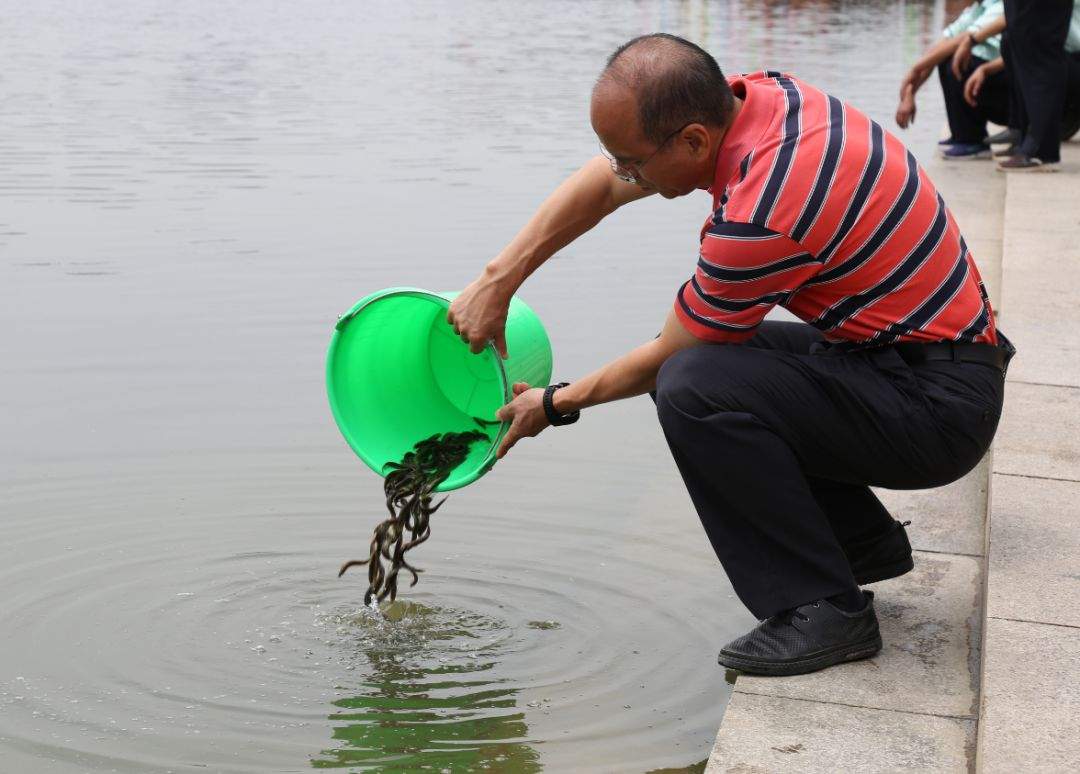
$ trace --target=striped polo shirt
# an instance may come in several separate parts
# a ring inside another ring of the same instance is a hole
[[[751,337],[768,311],[777,303],[822,332],[827,341],[874,345],[898,342],[952,341],[998,343],[992,310],[976,265],[954,219],[932,182],[903,144],[861,112],[790,75],[767,71],[730,79],[731,87],[744,104],[722,141],[712,188],[713,212],[702,229],[699,259],[694,275],[679,288],[674,308],[680,320],[697,338],[717,342],[741,342]]]

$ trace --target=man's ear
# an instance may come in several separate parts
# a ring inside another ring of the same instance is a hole
[[[710,136],[708,131],[704,125],[695,123],[687,127],[683,133],[683,137],[689,144],[694,155],[697,156],[707,155],[710,144]]]

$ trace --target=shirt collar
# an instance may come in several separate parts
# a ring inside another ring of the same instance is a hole
[[[769,88],[753,84],[741,76],[728,80],[735,96],[743,100],[742,106],[734,121],[725,134],[718,154],[713,184],[708,190],[715,196],[720,195],[744,158],[760,143],[761,139],[772,123],[778,104]]]

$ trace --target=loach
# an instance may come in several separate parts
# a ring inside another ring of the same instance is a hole
[[[398,463],[390,462],[387,466],[392,470],[384,479],[384,489],[390,517],[376,526],[370,546],[370,557],[365,560],[352,560],[344,563],[338,573],[340,578],[350,567],[368,565],[369,586],[364,599],[365,605],[370,605],[373,598],[379,602],[387,598],[394,602],[397,591],[397,576],[403,567],[413,575],[410,587],[418,583],[420,570],[410,565],[405,559],[405,553],[428,539],[430,535],[429,517],[446,501],[446,496],[432,507],[431,494],[468,455],[470,447],[475,441],[488,440],[487,434],[475,431],[435,434],[416,444]],[[384,568],[383,559],[389,564]]]

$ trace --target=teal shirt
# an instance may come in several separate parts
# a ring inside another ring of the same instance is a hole
[[[954,22],[946,27],[943,33],[945,37],[953,37],[963,34],[977,32],[990,22],[1004,15],[1004,0],[978,0],[967,7]],[[973,47],[972,54],[986,61],[994,60],[1000,56],[1001,37],[1000,33]],[[1073,26],[1077,26],[1077,6],[1074,1],[1073,20]],[[1076,29],[1079,37],[1080,29]]]
[[[1080,52],[1080,2],[1074,0],[1073,8],[1070,26],[1065,45],[1066,52],[1071,53]]]

